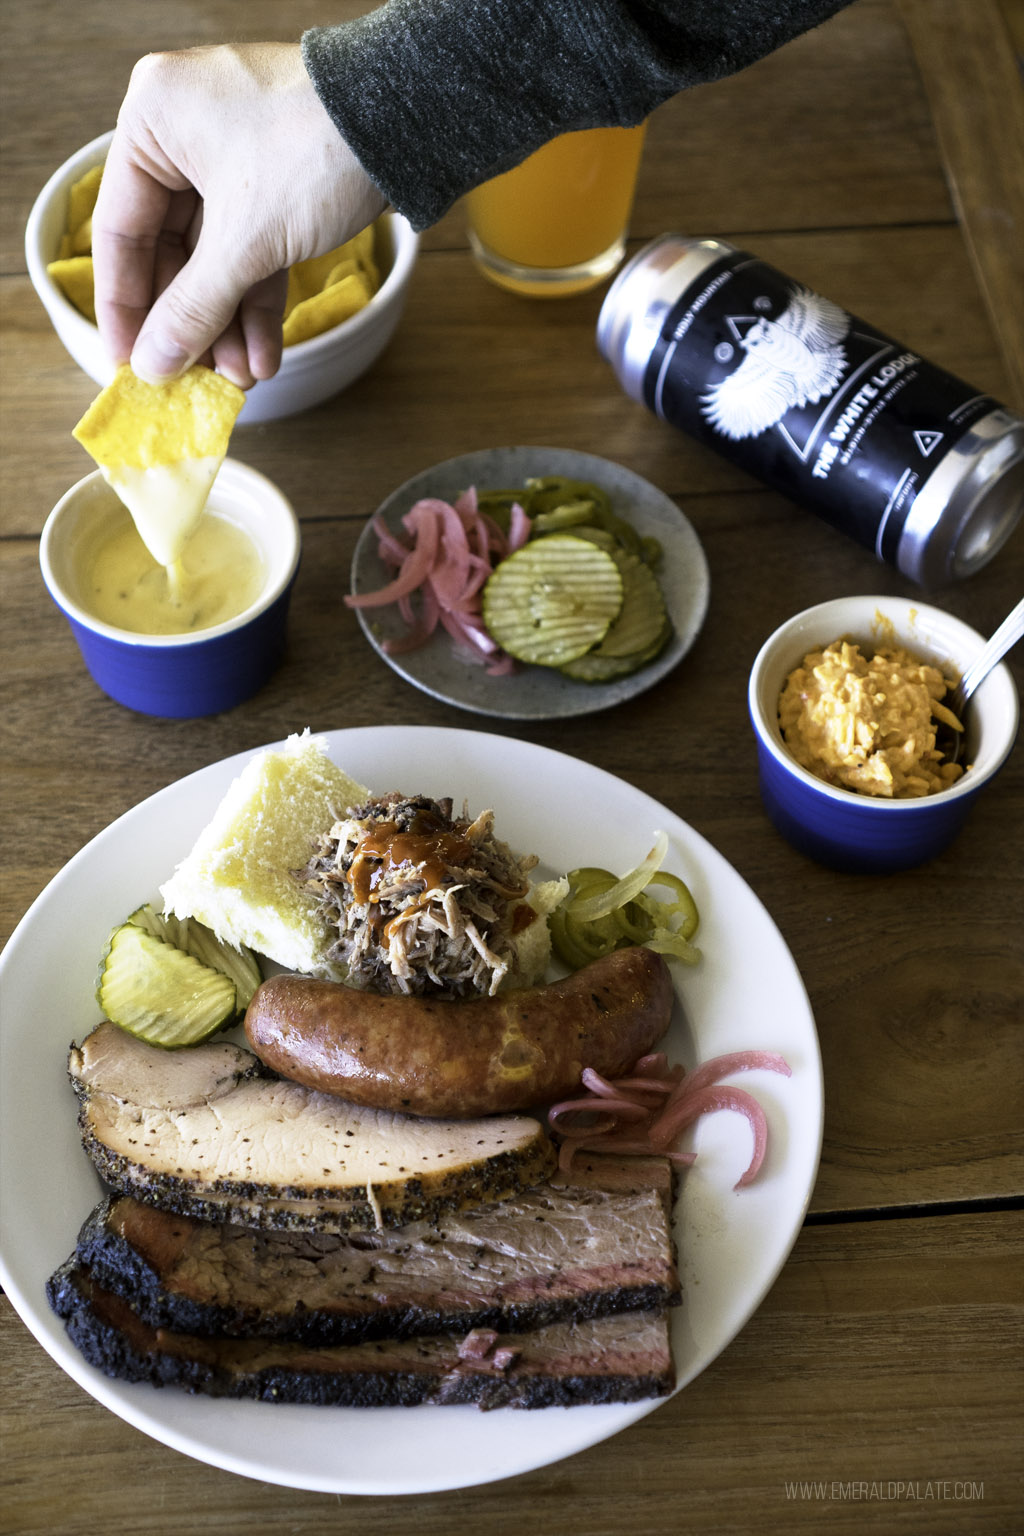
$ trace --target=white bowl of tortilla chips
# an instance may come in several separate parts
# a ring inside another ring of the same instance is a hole
[[[404,217],[388,211],[367,231],[345,246],[291,269],[285,323],[285,348],[279,373],[250,389],[240,420],[243,425],[292,415],[323,402],[351,384],[372,365],[388,344],[400,320],[420,241]],[[112,133],[107,132],[84,146],[53,173],[34,203],[27,222],[25,245],[29,275],[61,342],[78,365],[98,384],[107,385],[116,371],[94,323],[90,217]]]

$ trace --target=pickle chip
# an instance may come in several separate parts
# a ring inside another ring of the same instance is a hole
[[[649,566],[604,529],[581,527],[575,531],[578,537],[589,539],[607,552],[618,565],[623,583],[623,598],[620,610],[605,636],[594,649],[594,655],[602,658],[631,661],[636,657],[636,665],[642,664],[660,650],[671,631],[660,586]],[[609,677],[633,669],[608,669]]]
[[[600,646],[562,665],[559,671],[576,681],[596,684],[609,682],[629,675],[646,665],[657,656],[672,637],[673,629],[667,618],[663,628],[649,647],[621,656],[603,654]]]
[[[176,1048],[201,1042],[233,1021],[237,1012],[236,984],[222,971],[207,966],[193,956],[129,921],[117,928],[110,937],[101,965],[96,991],[97,1001],[108,1019],[139,1039],[164,1048]]]
[[[148,902],[131,914],[128,923],[188,954],[210,968],[224,973],[235,984],[237,1013],[242,1014],[263,978],[256,956],[248,946],[236,946],[218,938],[210,928],[193,918],[159,912]]]
[[[568,534],[549,534],[520,548],[496,567],[483,590],[483,619],[490,634],[507,653],[524,662],[557,668],[590,650],[603,639],[622,605],[622,577],[613,557],[590,541]]]

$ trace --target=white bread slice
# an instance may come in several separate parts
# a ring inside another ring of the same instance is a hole
[[[292,873],[307,863],[314,841],[353,805],[366,801],[370,792],[330,762],[325,738],[311,735],[308,729],[289,737],[281,750],[258,753],[245,764],[192,849],[161,889],[165,911],[180,918],[193,917],[210,927],[220,939],[237,946],[246,945],[286,969],[331,978],[338,974],[323,957],[330,936],[312,895],[304,890]]]

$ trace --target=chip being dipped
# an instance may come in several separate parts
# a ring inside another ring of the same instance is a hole
[[[145,546],[160,566],[175,567],[204,510],[213,483],[227,453],[231,433],[246,393],[217,372],[196,364],[179,377],[156,386],[142,381],[124,364],[74,428],[72,433],[98,464],[104,476],[129,511]]]

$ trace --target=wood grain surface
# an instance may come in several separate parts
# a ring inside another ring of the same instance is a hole
[[[1021,0],[980,0],[967,8],[958,0],[899,0],[899,12],[908,30],[933,112],[937,140],[964,237],[975,267],[979,287],[992,314],[997,316],[1002,351],[1011,375],[1009,403],[1019,410],[1024,406],[1024,194],[1020,169],[1024,162],[1024,96],[1020,75]]]
[[[912,594],[907,581],[852,542],[626,400],[595,348],[600,293],[539,305],[500,293],[473,272],[458,208],[425,235],[403,322],[385,355],[353,390],[293,420],[238,429],[231,453],[272,477],[297,506],[305,545],[284,663],[267,687],[232,713],[181,723],[127,713],[96,689],[38,575],[38,535],[54,501],[91,466],[69,431],[96,392],[57,342],[24,270],[23,224],[39,187],[67,154],[111,125],[134,59],[148,50],[230,38],[283,38],[366,6],[317,0],[169,0],[74,8],[40,0],[5,8],[0,205],[0,647],[3,672],[0,934],[5,938],[67,859],[127,808],[194,769],[300,729],[402,723],[479,728],[548,745],[609,770],[657,798],[710,840],[763,900],[794,954],[814,1008],[826,1072],[826,1125],[821,1167],[805,1228],[766,1302],[728,1350],[684,1392],[617,1438],[567,1461],[502,1483],[414,1499],[342,1498],[273,1487],[188,1460],[112,1416],[57,1368],[4,1299],[0,1530],[14,1536],[177,1536],[178,1531],[308,1533],[624,1536],[640,1524],[665,1532],[1013,1532],[1022,1510],[1020,1315],[1024,973],[1024,756],[1019,746],[957,843],[924,868],[889,878],[842,877],[803,859],[778,837],[761,811],[745,697],[748,669],[764,637],[793,611],[843,593]],[[737,77],[670,101],[653,116],[632,225],[632,247],[667,229],[734,240],[1018,409],[1024,404],[1019,232],[1024,160],[1018,149],[1020,0],[857,0],[838,17]],[[600,452],[645,476],[671,495],[698,531],[711,567],[711,610],[694,650],[658,687],[609,713],[525,726],[466,715],[409,688],[372,653],[339,601],[364,519],[398,483],[430,464],[469,450],[518,441]],[[983,632],[992,629],[1024,589],[1024,527],[985,570],[932,598]],[[1024,654],[1010,663],[1024,689]]]

